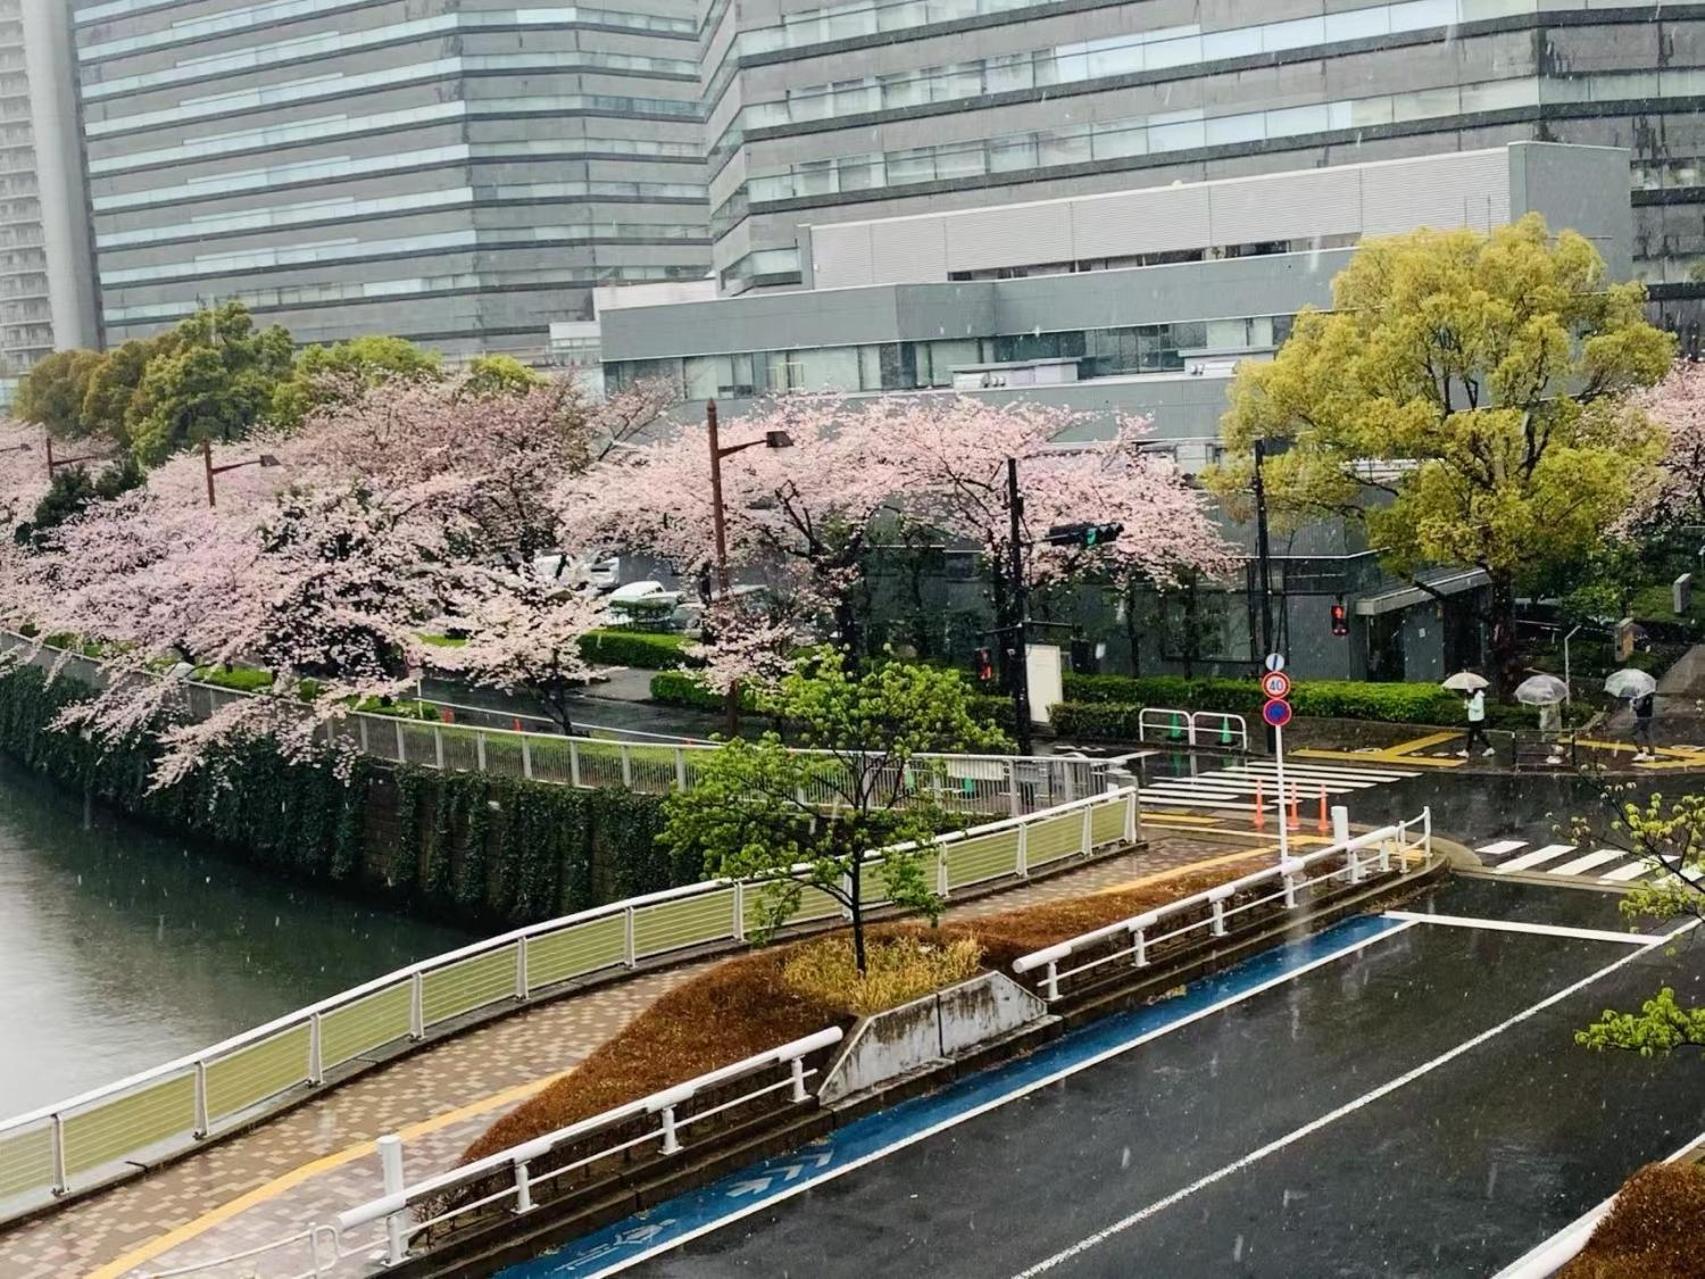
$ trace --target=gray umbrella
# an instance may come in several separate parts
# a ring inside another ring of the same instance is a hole
[[[1626,668],[1613,673],[1605,680],[1605,691],[1616,697],[1629,700],[1636,700],[1656,691],[1657,685],[1655,679],[1647,672],[1634,668]]]
[[[1569,690],[1562,680],[1547,674],[1533,675],[1515,688],[1514,695],[1517,701],[1525,705],[1538,706],[1554,705],[1569,700]]]

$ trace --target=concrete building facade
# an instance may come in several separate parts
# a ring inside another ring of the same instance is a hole
[[[797,286],[805,273],[796,228],[1195,182],[1214,178],[1472,150],[1523,140],[1616,146],[1628,150],[1636,270],[1665,309],[1689,323],[1705,252],[1705,4],[1618,4],[1613,0],[1264,0],[1257,6],[1235,0],[1049,0],[859,0],[825,5],[784,0],[726,0],[707,11],[703,77],[715,265],[724,291]]]
[[[542,358],[552,322],[591,319],[591,289],[602,283],[701,277],[708,263],[694,16],[691,0],[622,0],[622,9],[516,8],[495,0],[109,0],[76,8],[72,20],[103,333],[108,346],[171,324],[212,300],[241,299],[265,321],[285,324],[300,341],[330,341],[367,333],[394,333],[458,354],[500,349]]]

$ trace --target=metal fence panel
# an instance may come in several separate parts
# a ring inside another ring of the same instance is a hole
[[[517,942],[424,973],[422,998],[425,1023],[429,1026],[514,994],[516,986]]]
[[[566,927],[556,932],[534,936],[528,940],[528,984],[532,990],[623,963],[625,956],[626,920],[620,913]]]
[[[410,1030],[411,997],[410,982],[404,981],[324,1014],[321,1024],[322,1065],[328,1069],[366,1052],[407,1035]]]
[[[1123,841],[1125,836],[1127,807],[1126,800],[1122,797],[1113,801],[1097,804],[1093,809],[1091,826],[1092,840],[1096,846]]]
[[[164,1140],[193,1130],[195,1123],[195,1091],[193,1070],[179,1075],[66,1118],[62,1125],[67,1175],[96,1168],[122,1158],[128,1158]]]
[[[0,1201],[34,1191],[51,1190],[54,1175],[51,1125],[45,1125],[0,1138]]]
[[[1031,823],[1028,828],[1026,846],[1027,864],[1033,868],[1074,854],[1082,850],[1083,812],[1074,811]]]
[[[683,947],[726,939],[733,934],[734,889],[730,887],[633,910],[635,957],[644,957]]]
[[[443,749],[443,765],[447,770],[466,771],[479,771],[478,744],[479,733],[475,730],[444,724],[438,730]]]
[[[206,1105],[209,1119],[214,1120],[237,1112],[293,1086],[307,1081],[310,1028],[304,1024],[280,1032],[266,1040],[208,1064],[206,1068]]]
[[[988,835],[967,839],[948,846],[947,853],[948,884],[951,889],[1016,873],[1020,831],[1015,827]]]
[[[535,780],[564,785],[574,784],[571,756],[572,746],[567,738],[553,738],[540,735],[529,739],[528,747],[531,759],[532,775]]]
[[[579,762],[579,785],[586,787],[603,788],[618,788],[624,785],[620,749],[613,745],[583,741],[577,744],[576,752]]]
[[[843,912],[840,903],[823,890],[807,885],[802,890],[798,908],[783,921],[784,926],[838,916]],[[760,927],[765,911],[766,889],[761,885],[748,885],[744,893],[745,927],[748,934]]]

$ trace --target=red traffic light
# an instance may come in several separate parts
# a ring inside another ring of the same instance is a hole
[[[986,648],[980,648],[974,653],[973,666],[976,677],[980,682],[985,683],[992,681],[995,674],[990,650]]]
[[[1330,612],[1331,632],[1333,636],[1340,637],[1347,636],[1349,632],[1347,609],[1342,601],[1332,603]]]

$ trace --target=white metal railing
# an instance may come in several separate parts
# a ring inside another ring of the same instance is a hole
[[[0,1220],[99,1185],[131,1166],[175,1154],[285,1105],[362,1057],[426,1039],[474,1014],[519,1006],[568,982],[636,967],[641,962],[687,950],[739,944],[764,915],[763,881],[713,880],[629,899],[512,931],[387,974],[196,1053],[51,1106],[0,1122]],[[1024,878],[1040,869],[1138,837],[1137,789],[1124,788],[1028,815],[977,826],[936,840],[933,866],[925,865],[940,895],[949,899],[969,887],[1002,878]],[[818,889],[806,887],[788,926],[840,919],[840,902]],[[888,900],[879,874],[863,877],[865,905],[878,906]]]
[[[1215,711],[1190,711],[1176,708],[1146,707],[1138,711],[1138,740],[1143,743],[1153,739],[1160,740],[1183,741],[1187,746],[1218,745],[1246,752],[1249,748],[1249,735],[1245,718],[1239,714]]]
[[[1335,881],[1354,886],[1372,874],[1386,874],[1407,855],[1418,850],[1424,858],[1431,855],[1431,809],[1424,809],[1420,815],[1301,857],[1295,857],[1215,887],[1018,958],[1012,965],[1018,975],[1045,969],[1041,982],[1045,996],[1051,1002],[1061,999],[1061,983],[1121,961],[1138,968],[1151,964],[1153,948],[1186,939],[1224,936],[1240,915],[1277,904],[1287,913],[1299,909],[1305,889]],[[1168,930],[1167,921],[1180,921]]]
[[[623,787],[640,793],[665,794],[692,786],[701,763],[721,747],[713,743],[648,744],[538,732],[492,729],[353,711],[326,723],[327,744],[341,744],[386,762],[455,771],[474,771],[584,788]],[[1106,762],[1070,756],[1015,756],[939,753],[914,756],[911,777],[948,811],[976,816],[1022,815],[1088,796],[1106,789]],[[43,667],[59,666],[94,684],[105,680],[104,663],[7,632],[0,632],[0,652],[27,647],[30,663]],[[254,695],[186,679],[180,682],[185,712],[193,719],[206,719],[224,706]],[[824,785],[822,799],[832,800],[831,787]]]
[[[807,1103],[813,1097],[805,1082],[819,1072],[806,1066],[806,1059],[837,1044],[844,1037],[840,1027],[832,1027],[411,1185],[400,1184],[400,1145],[391,1147],[397,1154],[383,1161],[392,1184],[383,1196],[338,1214],[334,1227],[340,1239],[372,1223],[385,1223],[384,1264],[393,1266],[407,1259],[414,1236],[440,1228],[453,1228],[465,1219],[506,1211],[518,1215],[532,1211],[560,1179],[611,1157],[650,1147],[663,1156],[675,1156],[686,1148],[681,1138],[689,1127],[772,1096],[781,1097],[784,1108]],[[777,1078],[766,1078],[730,1097],[723,1092],[732,1083],[768,1074],[780,1067]]]

